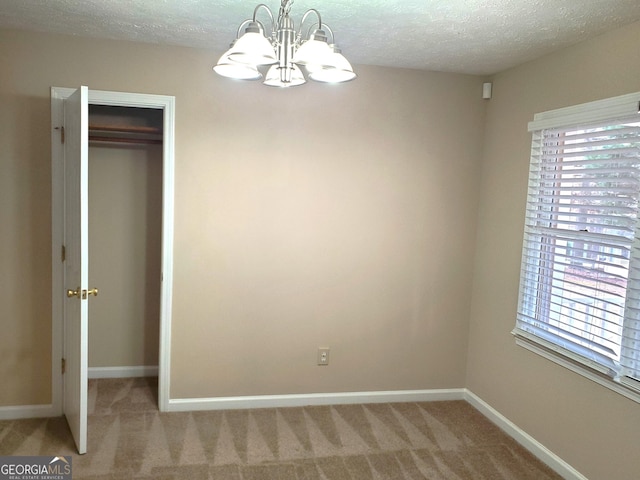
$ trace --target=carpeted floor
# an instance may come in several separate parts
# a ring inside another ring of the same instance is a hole
[[[405,479],[454,480],[548,480],[561,478],[502,432],[465,401],[326,406],[175,413],[158,413],[156,400],[157,384],[155,378],[91,380],[89,384],[89,428],[88,453],[81,456],[75,454],[75,447],[64,418],[0,421],[0,455],[73,455],[73,479],[200,480],[401,480]]]

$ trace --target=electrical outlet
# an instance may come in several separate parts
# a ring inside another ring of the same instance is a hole
[[[317,364],[321,366],[324,366],[329,364],[329,357],[330,349],[327,347],[319,347],[318,349],[317,360]]]

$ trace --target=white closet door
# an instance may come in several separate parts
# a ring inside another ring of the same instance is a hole
[[[65,278],[66,297],[64,331],[64,355],[66,366],[64,381],[63,409],[80,455],[87,452],[87,399],[88,335],[88,259],[88,88],[82,86],[64,102],[65,195],[65,245],[66,249]]]

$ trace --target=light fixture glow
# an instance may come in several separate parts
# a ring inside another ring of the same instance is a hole
[[[270,43],[261,33],[248,31],[234,43],[236,44],[225,54],[229,60],[233,62],[258,66],[259,65],[269,65],[277,62],[278,60]]]
[[[217,64],[213,68],[214,71],[220,75],[225,77],[244,80],[257,80],[262,78],[262,73],[258,71],[256,67],[254,66],[231,61],[225,52],[220,58]],[[235,43],[235,42],[231,46],[232,49]]]
[[[245,65],[230,61],[226,61],[220,60],[216,66],[212,67],[215,72],[222,76],[235,79],[246,80],[257,80],[262,78],[264,76],[256,68],[250,65]]]
[[[295,63],[302,65],[312,65],[325,66],[328,57],[331,55],[332,51],[327,42],[327,38],[324,31],[318,29],[310,36],[308,40],[301,45],[297,50],[292,60]]]
[[[309,72],[309,78],[318,82],[333,83],[339,83],[349,81],[357,77],[351,65],[345,57],[341,53],[339,49],[334,44],[332,53],[329,58],[328,63],[325,67],[319,68],[312,68]]]
[[[255,7],[252,19],[244,21],[239,27],[234,41],[230,49],[222,55],[213,71],[226,77],[244,80],[254,80],[262,78],[263,74],[259,69],[267,65],[271,65],[266,73],[264,84],[269,86],[286,87],[296,86],[307,83],[301,66],[306,70],[309,78],[315,81],[329,83],[339,83],[351,80],[357,76],[350,64],[335,46],[334,32],[322,22],[320,14],[316,9],[310,9],[303,15],[297,33],[290,15],[290,10],[294,0],[281,0],[281,6],[276,19],[267,5],[261,4]],[[309,34],[304,38],[301,32],[303,24],[311,14],[318,18],[308,29]],[[270,29],[256,19],[259,10],[264,10],[270,19]],[[327,35],[327,30],[330,34],[331,44]]]
[[[299,67],[294,64],[290,72],[290,77],[284,80],[283,79],[283,73],[278,65],[272,65],[267,72],[264,83],[266,85],[276,87],[291,87],[301,85],[306,83],[305,77]]]

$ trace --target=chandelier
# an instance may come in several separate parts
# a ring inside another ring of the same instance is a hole
[[[276,20],[268,6],[261,4],[255,7],[252,19],[246,20],[238,27],[236,38],[231,45],[229,50],[222,55],[213,70],[220,75],[231,78],[245,80],[258,80],[264,78],[260,69],[266,70],[263,83],[268,86],[285,87],[297,86],[306,83],[303,69],[311,80],[329,83],[337,83],[349,81],[356,77],[352,67],[335,44],[333,31],[322,22],[320,14],[316,9],[309,9],[302,17],[299,27],[300,31],[296,32],[293,21],[290,17],[290,9],[295,0],[283,0]],[[256,17],[260,10],[265,10],[271,21],[268,30]],[[317,21],[308,26],[307,34],[303,40],[302,28],[310,15],[317,17]],[[244,34],[240,35],[244,27]]]

